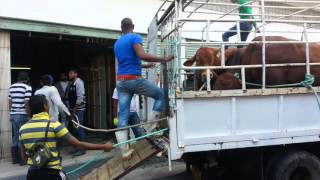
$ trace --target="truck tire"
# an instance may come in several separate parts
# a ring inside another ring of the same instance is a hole
[[[281,153],[272,158],[269,163],[266,169],[267,180],[320,180],[320,162],[318,158],[314,155],[308,152],[302,151],[292,151],[288,152]]]
[[[191,168],[191,170],[192,180],[203,180],[203,169],[200,167],[196,165],[192,165]]]

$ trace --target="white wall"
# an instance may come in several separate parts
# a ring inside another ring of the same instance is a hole
[[[148,26],[156,12],[162,3],[160,0],[1,0],[0,12],[0,16],[24,19],[52,22],[84,26],[101,28],[115,30],[120,30],[120,22],[123,17],[131,17],[133,20],[135,25],[136,31],[146,33]]]

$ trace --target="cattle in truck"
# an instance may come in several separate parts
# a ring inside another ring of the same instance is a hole
[[[306,66],[290,66],[290,64],[299,63],[306,63],[306,46],[302,43],[292,43],[294,40],[278,36],[265,36],[266,41],[278,41],[282,43],[266,43],[265,48],[265,64],[288,64],[288,66],[276,67],[270,67],[266,68],[266,86],[291,84],[295,84],[305,80],[306,70]],[[225,50],[225,66],[248,65],[262,65],[263,49],[263,44],[261,43],[262,37],[256,37],[251,41],[254,42],[243,48],[230,48]],[[220,90],[225,89],[240,89],[239,83],[240,77],[231,76],[230,74],[240,73],[240,69],[230,69],[226,70],[215,70],[210,72],[215,75],[211,83],[213,85],[211,88]],[[208,48],[205,51],[200,48],[192,60],[186,61],[185,66],[190,65],[192,61],[197,66],[221,66],[221,59],[222,54],[220,49]],[[245,73],[245,81],[262,86],[262,70],[261,66],[256,68],[246,68]],[[320,44],[310,43],[309,47],[310,63],[320,63]],[[317,86],[320,85],[320,66],[310,66],[310,73],[314,76],[314,81],[313,85]],[[206,78],[205,70],[201,72],[198,72],[197,81],[203,82]],[[284,42],[288,40],[288,44]],[[223,74],[227,72],[229,74]]]

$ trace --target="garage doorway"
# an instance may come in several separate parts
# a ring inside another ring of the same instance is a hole
[[[86,117],[84,123],[87,126],[94,128],[112,128],[112,93],[115,86],[115,57],[112,49],[114,40],[110,39],[91,38],[85,37],[62,35],[43,33],[39,33],[20,31],[11,31],[11,66],[13,69],[11,73],[12,84],[14,83],[18,74],[21,70],[16,69],[23,67],[29,73],[31,80],[31,85],[34,91],[40,87],[40,76],[44,74],[52,74],[56,83],[59,79],[59,74],[74,68],[78,69],[80,74],[80,78],[84,80],[86,91],[86,98],[87,102]]]

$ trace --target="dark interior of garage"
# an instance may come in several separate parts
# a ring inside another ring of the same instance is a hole
[[[115,60],[112,47],[114,42],[113,40],[96,38],[82,37],[40,33],[13,31],[11,34],[11,53],[12,83],[16,81],[17,75],[22,70],[18,68],[24,68],[29,73],[31,81],[31,85],[34,91],[40,87],[40,75],[49,74],[53,76],[55,82],[59,80],[59,73],[67,73],[69,69],[76,68],[80,73],[80,78],[85,82],[87,106],[85,125],[95,128],[112,128],[111,115],[112,109],[112,93],[115,86]]]

